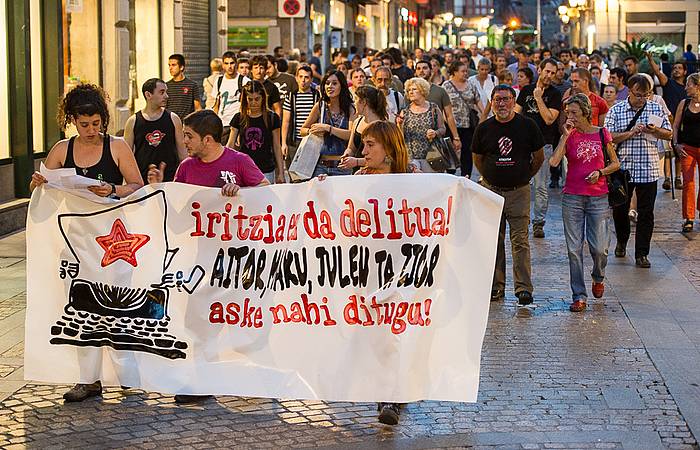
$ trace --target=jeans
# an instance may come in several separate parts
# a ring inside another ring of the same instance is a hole
[[[570,269],[570,283],[573,300],[586,299],[587,295],[584,273],[583,254],[584,232],[593,262],[593,268],[591,275],[594,282],[603,282],[607,263],[609,240],[609,220],[610,216],[608,198],[607,194],[599,196],[591,196],[564,194],[562,200],[562,215]]]
[[[273,171],[265,173],[263,173],[264,176],[270,184],[275,184],[275,179],[276,179],[275,175],[275,171],[273,169]]]
[[[545,144],[544,149],[544,162],[533,178],[533,186],[535,199],[534,203],[533,218],[533,225],[544,225],[548,206],[548,188],[550,172],[549,158],[553,155],[553,146],[549,144]]]
[[[638,216],[637,220],[635,244],[635,257],[648,256],[654,225],[654,208],[657,190],[657,181],[647,183],[629,183],[628,199],[626,203],[613,209],[613,216],[618,245],[619,244],[626,247],[631,232],[630,227],[629,209],[632,196],[632,192],[636,192],[637,202],[637,210]]]
[[[473,167],[473,162],[471,149],[471,143],[473,136],[474,128],[456,128],[461,142],[460,164],[461,168],[461,175],[471,179]]]
[[[528,230],[530,211],[530,186],[526,185],[514,190],[506,190],[491,186],[484,182],[484,186],[490,190],[504,197],[504,206],[501,218],[498,241],[495,270],[492,285],[492,291],[499,290],[504,292],[506,277],[505,273],[506,267],[505,244],[506,222],[509,226],[513,265],[514,286],[516,295],[521,292],[526,291],[532,294],[533,288],[531,277],[531,262],[528,235]]]
[[[700,210],[700,194],[695,199],[695,170],[696,166],[700,166],[700,147],[694,147],[687,145],[683,145],[684,149],[687,155],[681,159],[682,174],[683,178],[682,201],[682,210],[683,218],[689,220],[694,220],[696,212],[696,204]]]

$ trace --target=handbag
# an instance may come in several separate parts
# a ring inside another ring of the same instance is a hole
[[[467,107],[469,111],[469,128],[474,130],[480,121],[480,117],[477,110],[471,106],[469,106],[469,101],[466,100],[463,95],[463,92],[458,89],[457,88],[452,81],[449,81],[453,88],[458,94]],[[467,85],[469,89],[469,84],[467,84]]]
[[[426,160],[433,171],[441,173],[450,171],[454,172],[459,166],[459,160],[450,139],[445,137],[436,137],[430,142],[430,146],[426,156]],[[430,107],[433,123],[433,129],[437,131],[438,125],[438,119],[435,111],[436,107],[433,103]]]
[[[608,198],[609,204],[612,208],[627,204],[628,200],[630,174],[628,170],[619,169],[618,170],[606,176],[606,178],[608,189]],[[605,143],[603,128],[599,129],[599,135],[601,143],[601,147],[604,157],[604,163],[606,168],[610,164],[610,160]]]
[[[294,181],[303,181],[312,178],[315,169],[319,159],[324,142],[324,138],[311,134],[307,134],[301,141],[288,170],[290,178]],[[321,111],[320,120],[324,121],[325,103],[321,101]]]

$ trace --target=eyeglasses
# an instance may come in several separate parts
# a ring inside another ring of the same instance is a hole
[[[648,91],[644,93],[635,93],[634,91],[630,91],[629,95],[633,96],[637,98],[647,98],[652,92],[653,91]]]
[[[507,103],[511,101],[515,97],[509,96],[507,97],[494,97],[493,99],[493,103]]]

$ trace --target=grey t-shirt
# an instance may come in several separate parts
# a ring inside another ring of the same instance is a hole
[[[443,87],[431,83],[429,94],[427,98],[428,102],[435,103],[439,107],[441,111],[444,111],[444,108],[451,105],[450,99],[446,91]]]

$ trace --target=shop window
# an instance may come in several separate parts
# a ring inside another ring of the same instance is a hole
[[[82,82],[100,85],[100,59],[101,51],[100,46],[101,40],[100,17],[99,10],[100,0],[63,0],[63,15],[62,19],[63,43],[62,49],[63,53],[63,95]],[[71,126],[65,133],[70,136],[77,133]]]

